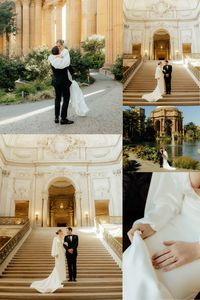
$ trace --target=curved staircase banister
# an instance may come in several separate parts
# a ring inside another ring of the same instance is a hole
[[[131,67],[130,67],[124,72],[122,81],[121,82],[123,83],[124,87],[127,85],[129,80],[135,71],[141,63],[143,60],[143,58],[141,57],[136,61],[135,61]]]
[[[22,223],[24,223],[22,228],[10,239],[0,248],[0,265],[2,264],[7,257],[13,250],[24,236],[28,231],[30,228],[30,221],[27,219],[22,219]],[[18,223],[16,224],[15,221],[17,220],[15,219],[20,220],[20,218],[8,218],[13,220],[11,221],[15,222],[12,224],[8,223],[10,224],[8,225],[22,225]],[[2,218],[0,219],[4,219],[6,218]],[[6,219],[8,219],[7,217]],[[25,224],[24,222],[25,220]],[[4,223],[5,225],[5,222]]]
[[[122,244],[117,238],[110,234],[108,230],[102,225],[106,223],[109,224],[121,224],[122,222],[121,217],[111,217],[107,216],[109,217],[95,217],[94,223],[97,230],[102,236],[104,240],[115,253],[121,261],[122,257]],[[112,222],[106,222],[106,220],[112,220]],[[115,223],[114,221],[115,218]],[[120,221],[121,219],[121,223]]]

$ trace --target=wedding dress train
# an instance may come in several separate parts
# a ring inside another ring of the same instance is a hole
[[[71,75],[69,71],[68,70],[68,75],[69,79],[72,83],[70,87],[70,103],[72,106],[76,115],[81,116],[86,116],[89,111],[89,109],[85,101],[83,93],[78,84],[75,80],[73,80]],[[62,69],[70,66],[70,58],[69,53],[67,49],[65,49],[65,56],[59,57],[51,54],[48,59],[52,66],[57,69]]]
[[[157,232],[143,241],[140,236],[136,231],[132,245],[126,250],[123,256],[123,272],[124,300],[161,300],[194,299],[200,290],[200,259],[177,268],[169,272],[154,269],[151,262],[151,258],[153,254],[164,249],[163,241],[172,240],[191,242],[195,242],[199,241],[200,229],[200,197],[192,187],[190,182],[189,173],[172,173],[154,174],[154,191],[150,186],[152,203],[145,205],[149,208],[145,212],[145,217],[137,221],[136,223],[150,224]]]
[[[155,89],[152,93],[144,94],[142,97],[142,99],[147,100],[149,102],[154,102],[158,101],[158,100],[163,98],[162,95],[164,94],[165,90],[164,75],[161,67],[157,66],[155,74],[155,79],[157,79],[157,85]]]
[[[171,167],[168,162],[168,155],[167,151],[164,151],[163,154],[163,168],[167,170],[171,170],[172,171],[177,169],[175,167]]]
[[[43,280],[33,282],[30,287],[36,289],[38,292],[43,293],[52,293],[59,288],[63,288],[62,282],[66,280],[66,276],[65,255],[65,250],[63,246],[63,244],[64,240],[59,237],[54,237],[51,254],[55,259],[55,266],[52,272],[49,276],[49,277]]]

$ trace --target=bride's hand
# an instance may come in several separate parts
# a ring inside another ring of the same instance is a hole
[[[129,230],[127,234],[131,242],[132,242],[134,235],[135,231],[139,231],[141,232],[141,236],[143,240],[144,239],[150,236],[155,233],[155,232],[149,224],[145,224],[139,223],[138,224],[134,224],[133,227]]]
[[[176,268],[191,262],[195,260],[200,258],[200,244],[196,242],[196,243],[176,241],[167,241],[163,243],[165,244],[163,245],[168,246],[163,250],[157,253],[152,256],[152,262],[155,268],[158,269],[163,269],[164,272],[170,271]]]

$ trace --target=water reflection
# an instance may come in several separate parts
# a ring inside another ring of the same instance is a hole
[[[169,159],[171,159],[175,157],[186,156],[188,156],[192,158],[200,161],[200,155],[198,152],[199,149],[200,151],[200,140],[198,141],[184,141],[178,140],[180,141],[169,141],[145,142],[140,144],[148,145],[152,147],[156,147],[159,148],[161,144],[162,145],[164,144],[169,156]]]

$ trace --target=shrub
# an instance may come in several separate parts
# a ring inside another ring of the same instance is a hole
[[[105,60],[105,54],[103,53],[97,53],[93,54],[89,53],[86,53],[83,57],[84,64],[89,68],[92,69],[99,69],[103,67]]]
[[[111,71],[114,75],[116,80],[122,80],[123,78],[123,61],[122,57],[120,57],[118,56],[114,64],[111,69]]]
[[[103,50],[105,47],[105,41],[104,37],[96,35],[92,36],[82,43],[82,46],[81,46],[84,51],[83,59],[84,63],[88,68],[93,69],[99,69],[103,67],[105,60],[105,55],[103,51]]]
[[[0,99],[0,104],[7,104],[15,102],[18,100],[19,100],[17,96],[16,95],[11,93],[7,93],[3,94],[1,92]]]
[[[54,94],[53,87],[52,89],[40,91],[41,92],[36,92],[38,93],[34,95],[32,94],[28,95],[27,100],[34,102],[44,99],[49,99],[54,98]]]
[[[22,94],[23,92],[24,94],[24,96],[31,94],[36,94],[37,90],[33,84],[24,84],[22,85],[16,89],[16,95],[21,96]]]
[[[7,57],[0,56],[0,88],[6,90],[4,91],[9,91],[14,89],[15,87],[15,82],[18,78],[19,80],[20,75],[24,69],[23,65],[19,60],[15,59],[11,59]]]
[[[22,79],[29,81],[32,81],[38,79],[42,80],[46,78],[50,78],[51,74],[51,69],[50,65],[48,61],[48,57],[50,53],[49,49],[47,48],[37,48],[39,49],[34,49],[33,51],[23,58],[22,57],[22,61],[24,65],[24,71],[22,75]]]
[[[81,53],[80,49],[72,49],[74,48],[70,49],[71,64],[74,71],[73,78],[79,82],[85,82],[89,83],[89,68],[85,61],[84,60]]]
[[[157,149],[154,147],[139,145],[132,149],[132,150],[137,156],[139,158],[146,160],[151,160],[155,162],[159,161],[158,160],[158,158]]]
[[[173,165],[178,168],[189,169],[196,170],[198,167],[199,161],[191,158],[187,156],[182,156],[184,157],[178,157],[173,160]]]

